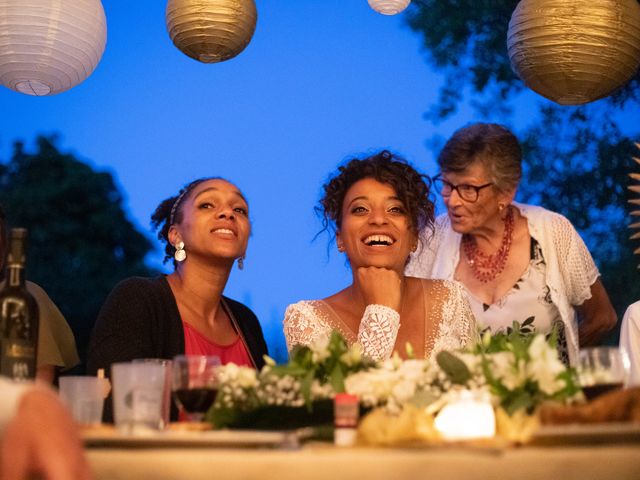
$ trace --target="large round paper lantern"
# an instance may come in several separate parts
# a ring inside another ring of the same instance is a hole
[[[607,96],[632,78],[640,65],[640,6],[636,0],[521,0],[517,6],[510,20],[507,41],[509,55],[513,69],[529,88],[545,97],[563,105],[577,105],[587,103]]]
[[[368,0],[368,4],[369,4],[371,8],[379,13],[386,15],[394,15],[399,13],[406,9],[410,3],[411,0]]]
[[[51,95],[65,91],[81,83],[93,72],[100,60],[104,51],[106,42],[106,20],[104,10],[100,0],[0,0],[0,83],[13,90],[26,94],[38,96]]]
[[[249,43],[255,30],[257,19],[257,12],[254,0],[169,0],[166,9],[166,17],[167,29],[172,40],[176,47],[190,57],[205,63],[221,62],[232,58],[242,52]]]

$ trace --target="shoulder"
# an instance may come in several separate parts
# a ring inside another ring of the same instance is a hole
[[[519,210],[522,215],[528,219],[530,223],[538,224],[565,225],[573,229],[571,222],[563,215],[557,212],[552,211],[540,206],[516,203],[513,205]]]
[[[322,307],[321,306],[323,302],[319,300],[304,300],[293,304],[288,305],[285,312],[285,318],[295,315],[297,316],[301,315],[308,316],[317,316]]]
[[[227,297],[223,296],[224,301],[231,310],[236,317],[241,321],[251,320],[257,322],[257,317],[253,311],[247,306],[240,302]]]

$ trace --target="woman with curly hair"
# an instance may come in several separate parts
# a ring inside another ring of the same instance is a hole
[[[367,158],[351,160],[339,168],[324,186],[324,195],[315,211],[322,214],[324,229],[334,231],[338,250],[346,255],[352,271],[352,283],[344,289],[322,300],[302,301],[288,307],[285,315],[284,332],[289,350],[299,344],[308,345],[328,338],[333,330],[339,331],[349,344],[360,343],[365,356],[377,360],[388,358],[395,351],[405,357],[409,343],[416,358],[429,358],[441,350],[464,346],[475,333],[475,321],[460,284],[444,280],[427,280],[408,277],[403,273],[410,254],[420,247],[419,232],[434,225],[434,207],[429,198],[430,181],[401,158],[385,150]]]
[[[108,373],[110,364],[141,358],[159,358],[170,359],[178,354],[197,355],[217,355],[222,362],[261,368],[264,364],[263,356],[267,354],[267,348],[259,322],[251,310],[244,305],[222,295],[233,265],[242,266],[251,230],[248,204],[244,196],[236,186],[222,178],[205,178],[191,182],[177,194],[161,202],[152,216],[152,224],[159,230],[158,238],[165,243],[166,260],[173,259],[174,271],[170,274],[152,278],[133,277],[120,282],[108,297],[99,314],[89,347],[88,369],[91,374],[102,368]],[[111,411],[107,410],[104,415],[109,419]],[[112,403],[106,401],[105,410]]]

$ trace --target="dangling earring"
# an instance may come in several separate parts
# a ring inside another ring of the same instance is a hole
[[[237,259],[237,265],[239,270],[243,270],[244,268],[244,259],[246,258],[245,255],[243,255]]]
[[[184,249],[184,242],[182,241],[178,241],[175,245],[176,250],[174,254],[174,257],[177,262],[182,262],[186,259],[187,255],[185,250]]]

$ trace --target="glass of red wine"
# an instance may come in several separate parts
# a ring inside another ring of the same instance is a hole
[[[623,388],[627,382],[629,373],[630,363],[625,351],[615,347],[593,347],[589,348],[584,348],[580,350],[576,368],[580,385],[587,400],[591,400],[607,392]]]
[[[218,389],[218,370],[221,363],[219,357],[215,356],[180,355],[173,358],[173,376],[172,389],[174,399],[178,407],[190,422],[201,422],[205,414],[213,404],[216,398]]]

